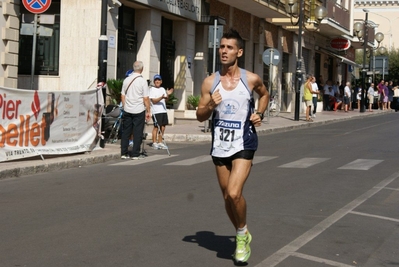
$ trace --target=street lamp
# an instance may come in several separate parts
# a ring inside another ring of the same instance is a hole
[[[327,9],[323,6],[318,6],[313,2],[310,3],[310,7],[311,7],[309,16],[305,18],[304,9],[305,0],[287,0],[286,12],[290,15],[291,24],[294,26],[298,26],[298,49],[296,67],[295,99],[295,109],[294,120],[299,122],[300,100],[300,90],[302,82],[302,32],[304,26],[306,30],[317,31],[320,23],[327,15]],[[293,19],[294,18],[298,20],[295,23]],[[307,27],[312,26],[312,29]],[[298,1],[299,3],[299,10],[298,7]]]
[[[360,104],[359,111],[361,112],[365,112],[365,104],[366,80],[365,82],[367,70],[366,67],[366,47],[368,43],[368,27],[369,29],[368,14],[369,10],[365,9],[362,10],[365,12],[365,19],[363,23],[361,22],[357,22],[354,24],[354,28],[355,34],[359,39],[359,40],[363,39],[363,57],[362,78],[362,88]],[[377,32],[379,33],[375,34],[375,39],[378,43],[377,49],[379,47],[381,42],[384,38],[384,36],[381,32]]]

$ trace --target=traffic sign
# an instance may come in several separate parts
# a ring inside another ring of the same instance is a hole
[[[30,12],[36,14],[40,14],[44,12],[49,8],[51,4],[51,0],[22,0],[22,2],[25,8]]]
[[[280,61],[280,54],[278,50],[273,48],[269,48],[264,51],[262,57],[263,61],[266,65],[270,65],[270,64],[274,65],[278,65]]]

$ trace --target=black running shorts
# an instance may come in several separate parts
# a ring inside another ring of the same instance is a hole
[[[232,166],[232,162],[233,160],[241,158],[242,159],[252,160],[254,157],[255,151],[253,150],[242,150],[231,156],[226,158],[216,157],[212,156],[213,163],[218,166]]]

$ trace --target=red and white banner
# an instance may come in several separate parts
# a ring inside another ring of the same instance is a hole
[[[42,155],[68,154],[82,152],[91,151],[98,143],[100,136],[101,115],[103,111],[103,98],[101,90],[94,89],[85,91],[40,91],[17,89],[13,89],[0,87],[0,162]]]

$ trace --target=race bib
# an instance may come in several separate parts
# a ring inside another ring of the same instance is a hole
[[[239,147],[241,143],[241,138],[243,134],[242,123],[241,121],[237,121],[227,120],[216,119],[215,124],[214,138],[215,148],[225,150],[223,151],[228,151],[235,148]]]

